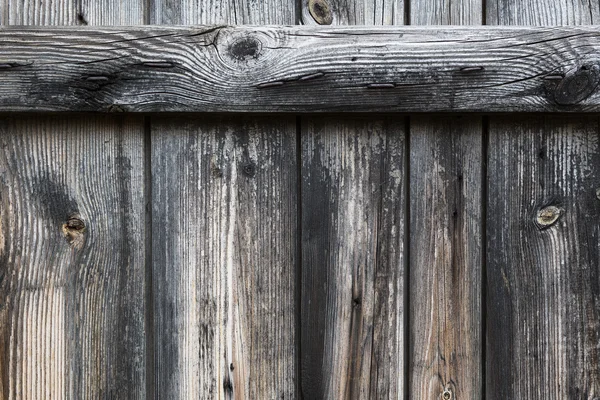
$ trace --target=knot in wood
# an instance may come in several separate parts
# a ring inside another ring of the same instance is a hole
[[[450,389],[446,389],[442,394],[442,399],[445,400],[452,400],[453,396],[452,391]]]
[[[547,206],[538,210],[536,217],[536,224],[539,229],[544,229],[548,228],[556,223],[562,214],[562,210],[555,206]]]
[[[242,168],[244,174],[250,177],[252,177],[255,175],[256,171],[256,166],[252,163],[246,163]]]
[[[62,231],[64,236],[70,244],[74,247],[78,249],[82,248],[85,241],[85,235],[84,235],[86,228],[85,223],[78,217],[73,216],[68,219],[62,226]]]
[[[249,59],[254,59],[258,58],[261,52],[262,48],[262,43],[257,38],[249,36],[239,38],[232,43],[229,47],[229,52],[233,58],[239,61],[245,61]]]
[[[555,102],[561,105],[573,105],[587,98],[594,92],[600,81],[600,67],[597,65],[584,65],[578,69],[568,72],[560,82],[555,91]]]
[[[309,0],[308,5],[309,12],[313,19],[320,25],[330,25],[333,21],[333,15],[331,11],[331,7],[327,1],[328,0]]]
[[[81,231],[85,229],[85,225],[83,221],[81,219],[77,218],[70,218],[66,223],[66,228],[72,230]]]

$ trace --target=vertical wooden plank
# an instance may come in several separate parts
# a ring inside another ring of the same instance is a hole
[[[532,399],[593,399],[600,396],[600,373],[598,369],[600,350],[600,251],[600,233],[598,227],[600,205],[597,190],[600,186],[599,125],[596,117],[569,117],[559,118],[547,116],[523,118],[491,117],[489,131],[489,206],[487,216],[488,225],[487,399],[525,398]],[[600,15],[598,2],[549,1],[545,0],[527,1],[489,1],[487,19],[490,24],[558,25],[598,23]]]
[[[404,120],[392,118],[355,118],[313,117],[302,120],[302,260],[302,322],[301,363],[302,393],[305,398],[316,399],[337,398],[341,399],[402,398],[404,389],[404,323],[403,304],[405,184]]]
[[[482,321],[481,314],[482,292],[482,174],[483,170],[482,151],[482,138],[483,130],[481,117],[411,117],[410,130],[410,227],[409,302],[410,309],[409,326],[410,399],[479,399],[482,395]],[[461,25],[481,25],[483,17],[482,0],[411,0],[410,25],[446,24]]]
[[[405,394],[405,297],[404,254],[406,158],[405,149],[405,118],[305,117],[301,118],[302,134],[302,263],[301,286],[301,383],[304,398],[364,399],[369,398],[403,398]],[[304,24],[402,24],[404,19],[403,2],[395,0],[375,1],[343,1],[312,0],[303,2],[302,16]]]
[[[0,399],[92,398],[144,398],[145,389],[144,286],[145,213],[143,193],[143,121],[138,117],[33,117],[5,116],[0,119]],[[120,11],[106,12],[103,4],[90,1],[21,1],[5,0],[0,3],[2,24],[91,24],[142,23],[142,1],[111,2]],[[115,15],[126,15],[125,19],[117,19]]]
[[[296,349],[297,303],[296,279],[298,190],[297,186],[296,121],[293,116],[262,118],[228,116],[224,118],[192,118],[166,117],[153,120],[152,135],[153,213],[153,275],[155,302],[156,395],[162,398],[221,398],[254,399],[295,398],[297,393],[297,353]],[[211,23],[294,24],[296,19],[294,2],[290,0],[223,2],[183,1],[155,1],[151,20],[161,23]],[[245,60],[238,60],[242,69]]]
[[[411,374],[410,378],[411,398],[438,398],[477,399],[481,397],[482,389],[481,269],[482,265],[481,206],[481,175],[482,171],[481,122],[479,118],[437,117],[434,121],[418,118],[411,119],[410,212],[410,318],[410,354]]]

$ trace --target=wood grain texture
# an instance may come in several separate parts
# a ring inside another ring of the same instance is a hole
[[[194,118],[164,117],[152,119],[153,243],[153,261],[155,301],[156,394],[158,398],[180,399],[284,399],[297,398],[297,286],[298,201],[296,123],[294,116],[217,118],[203,116]],[[158,23],[185,24],[211,23],[293,24],[296,20],[294,2],[277,0],[222,2],[210,1],[154,1],[151,18]],[[252,43],[237,35],[224,49],[234,46],[238,57],[230,67],[252,65],[254,59]],[[203,46],[191,45],[200,52],[193,56],[203,63]],[[217,29],[207,36],[221,37],[221,30]],[[183,71],[178,68],[162,71]],[[186,96],[197,96],[190,91]]]
[[[403,25],[405,16],[404,1],[400,0],[317,0],[300,0],[302,4],[302,24],[308,25]]]
[[[597,118],[513,118],[490,118],[488,238],[488,304],[487,399],[525,398],[530,399],[594,399],[600,396],[599,357],[600,350],[599,247],[598,219],[600,201],[595,194],[600,182],[599,131]],[[490,24],[590,24],[599,22],[598,2],[582,2],[537,0],[532,2],[512,1],[490,2],[487,19]]]
[[[295,307],[296,211],[296,183],[295,119],[218,119],[204,118],[186,119],[153,119],[153,207],[154,288],[155,296],[157,396],[173,398],[224,398],[247,399],[293,398],[296,392]]]
[[[114,0],[62,0],[58,1],[48,0],[3,0],[0,6],[0,21],[2,25],[82,25],[140,25],[144,23],[144,0],[137,0],[118,1]]]
[[[123,399],[145,398],[144,286],[144,203],[139,191],[143,184],[142,125],[137,118],[38,117],[37,118],[5,117],[0,118],[0,375],[1,399],[100,398]]]
[[[144,288],[145,244],[145,208],[143,192],[143,120],[138,117],[66,116],[62,117],[3,115],[0,122],[0,399],[80,399],[93,398],[128,399],[145,398],[146,383],[145,298]],[[0,2],[0,21],[4,24],[54,24],[58,25],[142,23],[142,1],[20,1],[6,0]]]
[[[597,88],[600,80],[600,33],[596,27],[513,28],[435,27],[236,27],[206,27],[98,28],[93,30],[81,28],[13,28],[0,31],[0,111],[149,111],[266,112],[322,111],[489,112],[596,112],[600,110],[600,92]]]
[[[368,118],[326,117],[307,116],[301,118],[302,202],[301,345],[301,393],[304,399],[391,399],[403,398],[406,392],[405,345],[405,238],[406,190],[405,117],[385,118],[374,116]],[[303,21],[324,24],[402,24],[404,19],[403,3],[395,0],[332,0],[302,1]],[[359,69],[372,74],[371,64],[363,64],[365,54],[360,51],[346,60],[352,65],[360,65]],[[339,27],[329,29],[335,36],[352,29],[379,30],[365,26],[361,28]],[[324,75],[314,80],[321,85],[330,76],[321,70]],[[355,73],[350,73],[350,81],[359,76]],[[347,47],[357,50],[355,42]],[[367,91],[360,95],[366,101]],[[325,49],[318,44],[315,49]],[[338,108],[342,112],[350,109]]]
[[[402,398],[404,391],[404,219],[405,208],[404,131],[403,119],[393,119],[321,118],[311,117],[302,120],[302,320],[301,363],[302,395],[307,399],[341,399]]]
[[[480,119],[454,117],[438,118],[411,117],[410,210],[410,275],[409,279],[411,392],[409,397],[416,399],[444,399],[444,393],[449,393],[452,399],[479,399],[482,393],[482,332],[481,328],[482,208],[481,186],[482,182],[482,132]]]
[[[482,214],[483,130],[481,117],[415,117],[410,117],[410,233],[409,298],[410,366],[409,399],[480,399],[483,393],[482,338]],[[412,0],[410,4],[410,25],[450,24],[477,25],[482,24],[483,8],[481,0],[448,1],[444,0]]]
[[[600,373],[598,369],[600,352],[600,236],[598,225],[600,218],[600,201],[596,192],[600,184],[600,136],[597,118],[514,118],[510,119],[495,119],[490,122],[490,141],[488,234],[488,346],[487,399],[521,398],[534,399],[594,399],[600,396]],[[543,210],[551,211],[556,207],[557,222],[551,215],[538,221]]]
[[[293,1],[287,0],[250,1],[228,0],[153,0],[150,9],[150,23],[164,25],[176,24],[181,25],[208,25],[212,24],[245,25],[260,25],[269,24],[292,25],[296,23],[296,7]]]

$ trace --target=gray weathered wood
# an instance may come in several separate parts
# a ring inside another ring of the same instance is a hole
[[[297,399],[298,374],[297,369],[297,226],[298,202],[296,120],[293,116],[233,118],[197,117],[196,118],[166,117],[152,118],[153,260],[155,303],[156,394],[158,398],[181,399],[195,398],[212,399]],[[291,24],[295,22],[295,8],[292,1],[245,1],[227,2],[184,0],[156,1],[150,17],[155,23],[216,23]],[[252,42],[234,42],[224,46],[237,46],[237,65],[253,64]],[[199,51],[198,60],[202,59],[203,46],[191,46]],[[151,68],[168,72],[180,69]]]
[[[88,398],[112,398],[125,399],[144,398],[145,387],[144,287],[144,203],[139,191],[143,184],[142,126],[138,118],[41,117],[40,118],[4,117],[0,118],[0,375],[1,399]]]
[[[488,220],[488,305],[487,399],[525,398],[530,399],[593,399],[600,396],[600,373],[598,366],[600,355],[600,236],[598,225],[600,218],[600,200],[596,194],[600,183],[600,136],[597,118],[513,118],[493,119],[490,123],[489,199]]]
[[[158,397],[179,398],[219,398],[258,399],[295,397],[296,387],[295,312],[296,211],[296,189],[295,122],[293,118],[232,120],[201,117],[188,119],[153,118],[153,251],[155,307],[156,391]]]
[[[481,288],[482,252],[482,200],[481,193],[483,162],[482,145],[482,117],[410,117],[410,239],[409,292],[410,317],[409,321],[410,343],[409,361],[411,374],[409,399],[445,399],[448,395],[452,399],[480,399],[482,395],[482,321],[481,312],[482,292]],[[481,0],[412,0],[410,4],[410,25],[449,24],[480,25],[483,17]]]
[[[353,119],[319,118],[311,117],[302,120],[302,317],[301,365],[302,395],[308,399],[327,399],[403,398],[404,390],[404,216],[405,211],[404,128],[403,119]]]
[[[143,120],[139,117],[48,117],[4,116],[0,117],[0,399],[108,398],[115,399],[145,398],[146,384],[144,272],[145,240],[144,168],[143,153]],[[56,24],[60,25],[142,23],[142,1],[99,2],[93,1],[24,1],[2,0],[0,4],[0,21],[4,24]]]
[[[600,76],[600,34],[597,27],[517,28],[422,27],[388,28],[350,27],[221,27],[179,27],[71,29],[32,28],[4,29],[0,33],[0,111],[208,111],[217,112],[364,111],[439,111],[536,112],[542,111],[583,112],[600,112],[600,91],[596,89]]]
[[[410,266],[409,270],[410,338],[411,390],[410,399],[444,399],[443,393],[450,393],[452,399],[480,399],[482,392],[482,340],[481,319],[482,217],[481,208],[482,162],[481,119],[453,117],[435,119],[418,117],[411,118],[410,209]]]
[[[406,162],[404,117],[388,118],[375,117],[353,118],[305,116],[301,119],[302,195],[301,354],[301,390],[304,399],[370,399],[403,398],[405,394],[405,291],[404,250]],[[338,0],[329,2],[325,1],[303,2],[303,19],[317,17],[312,23],[359,24],[403,23],[403,7],[395,0]],[[362,63],[358,55],[352,63]],[[350,28],[338,28],[334,34]]]
[[[487,399],[525,398],[530,399],[594,399],[600,397],[600,303],[599,296],[600,236],[598,228],[600,205],[596,190],[600,186],[599,127],[597,118],[512,118],[490,118],[489,137],[488,259],[487,360]],[[600,15],[598,2],[581,2],[540,0],[530,1],[501,0],[489,2],[487,20],[491,24],[587,24],[598,23]]]

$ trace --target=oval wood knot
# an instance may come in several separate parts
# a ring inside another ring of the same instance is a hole
[[[245,61],[249,59],[254,59],[258,58],[261,52],[262,48],[262,43],[255,37],[246,36],[236,39],[229,47],[229,52],[234,59],[241,61]]]
[[[452,400],[453,398],[452,391],[450,389],[446,389],[442,394],[442,399],[445,400]]]
[[[573,105],[587,98],[594,92],[600,81],[600,67],[597,65],[585,65],[577,69],[567,73],[561,81],[555,91],[555,102],[561,105]]]
[[[545,229],[550,227],[556,223],[562,214],[562,210],[555,206],[547,206],[538,210],[535,222],[539,229]]]
[[[70,244],[77,248],[81,248],[85,240],[85,236],[84,235],[86,228],[84,221],[78,217],[72,215],[62,226],[62,230],[65,237]]]
[[[333,20],[333,15],[331,11],[331,7],[327,0],[309,0],[308,5],[309,12],[313,19],[320,25],[328,25],[332,24]]]

